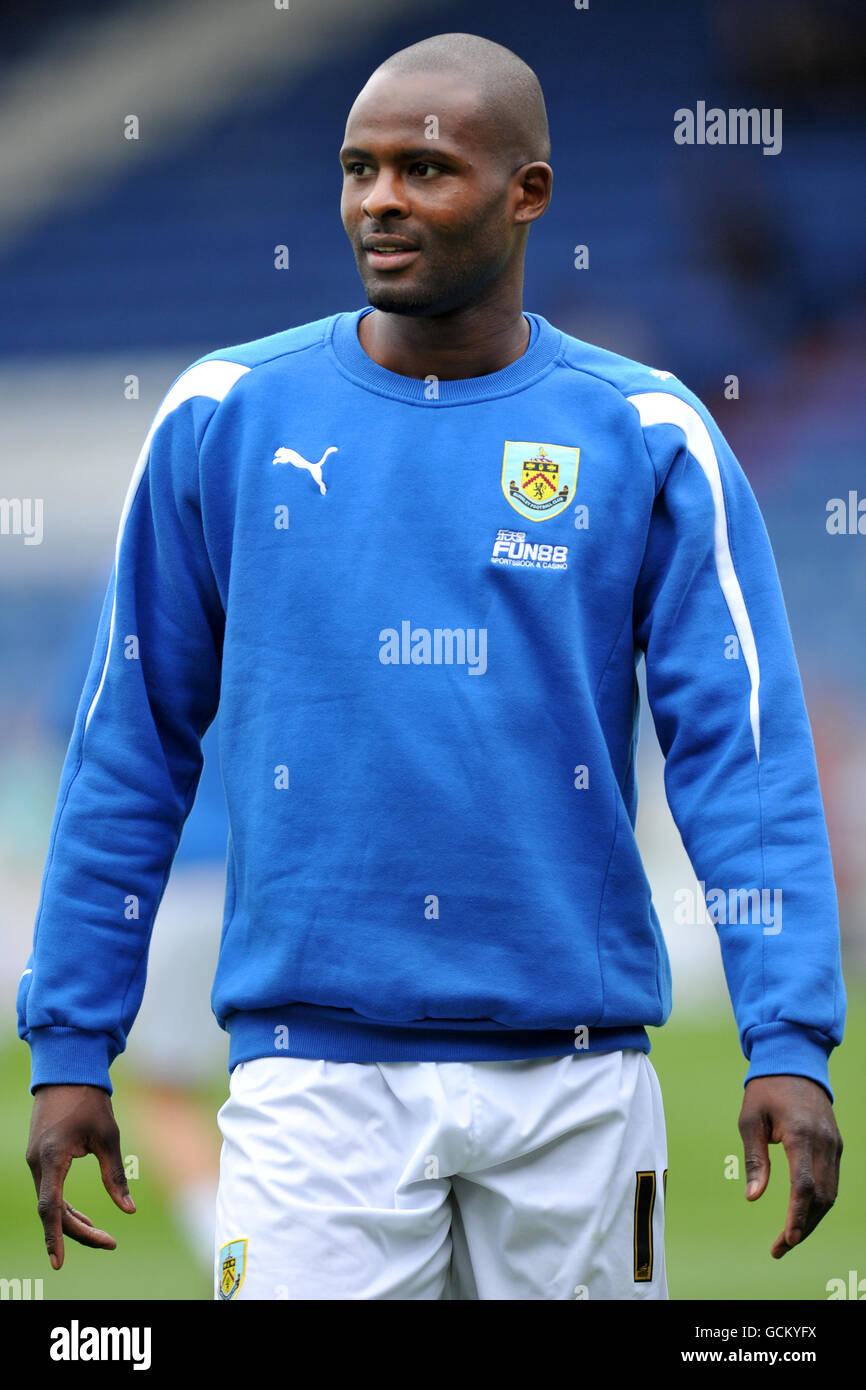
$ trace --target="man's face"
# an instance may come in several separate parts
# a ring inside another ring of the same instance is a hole
[[[340,158],[344,173],[341,214],[370,304],[382,311],[420,316],[441,314],[471,302],[505,270],[519,237],[511,214],[520,194],[496,149],[496,139],[472,89],[459,79],[428,74],[405,75],[376,74],[362,91],[349,114]]]

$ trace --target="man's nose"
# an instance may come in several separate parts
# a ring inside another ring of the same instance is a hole
[[[384,168],[379,171],[372,188],[362,203],[362,211],[375,220],[380,220],[388,216],[407,216],[408,208],[402,180],[391,170]]]

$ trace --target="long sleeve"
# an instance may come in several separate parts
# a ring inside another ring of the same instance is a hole
[[[122,1049],[142,999],[150,934],[184,823],[194,799],[202,767],[201,738],[217,712],[224,614],[203,534],[199,478],[199,446],[218,399],[242,370],[223,363],[193,367],[176,382],[160,407],[137,462],[121,516],[114,563],[63,769],[50,837],[31,955],[20,983],[18,1001],[19,1034],[31,1045],[32,1084],[84,1082],[110,1088],[109,1065]]]
[[[727,982],[750,1078],[768,1074],[800,1074],[829,1087],[827,1057],[841,1040],[845,1008],[835,887],[812,738],[788,621],[768,535],[749,483],[711,416],[696,398],[661,391],[632,396],[659,483],[635,600],[635,644],[645,652],[648,700],[663,753],[667,799],[719,935]]]

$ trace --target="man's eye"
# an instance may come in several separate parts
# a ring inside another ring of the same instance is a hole
[[[420,161],[412,166],[412,170],[421,172],[421,178],[429,178],[431,173],[435,175],[441,171],[440,166],[424,161]]]
[[[372,166],[359,162],[353,162],[344,166],[347,174],[358,176],[362,176],[362,171],[369,170]]]

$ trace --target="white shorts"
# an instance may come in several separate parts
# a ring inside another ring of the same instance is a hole
[[[223,1137],[215,1239],[215,1299],[268,1300],[606,1300],[667,1298],[663,1248],[666,1139],[660,1086],[648,1056],[635,1050],[515,1061],[361,1063],[280,1057],[237,1064],[218,1120]]]

